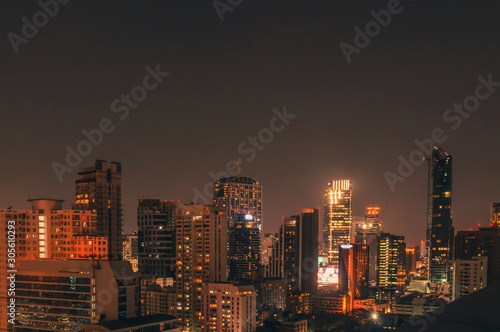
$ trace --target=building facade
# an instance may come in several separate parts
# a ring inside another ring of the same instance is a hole
[[[137,274],[133,272],[130,263],[121,261],[59,260],[42,259],[20,261],[16,279],[16,296],[17,316],[14,331],[19,332],[47,330],[67,331],[77,331],[86,325],[97,324],[108,321],[139,317],[139,279]]]
[[[195,331],[201,329],[202,289],[203,285],[213,282],[226,282],[227,252],[227,216],[224,208],[201,205],[184,205],[178,209],[176,220],[176,291],[177,295],[176,308],[179,325],[182,331]]]
[[[260,230],[256,222],[256,217],[251,214],[237,214],[235,220],[234,225],[230,228],[229,235],[229,249],[228,253],[229,261],[229,280],[236,281],[249,281],[257,279],[257,273],[260,266],[261,256],[261,239]]]
[[[352,184],[351,180],[334,180],[329,182],[324,197],[323,224],[323,247],[322,254],[327,256],[332,266],[337,270],[339,266],[339,254],[338,249],[341,244],[349,244],[351,240],[352,214]]]
[[[257,224],[261,230],[262,217],[262,187],[257,180],[250,177],[241,176],[222,178],[214,183],[214,205],[220,207],[224,208],[228,217],[228,229],[234,224],[237,214],[252,214],[255,216]]]
[[[250,285],[238,286],[227,283],[208,283],[203,286],[201,319],[202,319],[201,331],[242,332],[249,332],[256,331],[256,292],[254,287]]]
[[[139,271],[143,274],[157,278],[174,278],[176,267],[176,247],[175,228],[176,212],[178,208],[178,202],[168,201],[162,201],[157,198],[139,198],[137,213],[138,235],[137,239],[138,243],[138,265]]]
[[[462,297],[486,287],[487,285],[487,257],[474,257],[470,260],[455,260],[449,261],[448,271],[450,282],[450,301],[454,301]]]
[[[78,210],[88,210],[96,213],[97,219],[96,225],[97,229],[97,236],[108,237],[108,260],[122,260],[122,241],[123,213],[121,195],[121,179],[122,167],[121,163],[111,162],[108,169],[107,162],[102,160],[96,160],[94,167],[81,168],[78,172],[78,178],[75,183],[75,192],[76,200],[73,207]]]
[[[454,237],[454,229],[452,225],[451,207],[452,199],[452,156],[440,148],[435,145],[430,158],[430,173],[431,177],[430,182],[431,186],[430,191],[431,195],[430,200],[431,225],[429,242],[430,278],[431,282],[442,283],[447,282],[447,264],[448,260],[453,259]]]
[[[377,285],[381,287],[403,287],[405,283],[405,267],[406,245],[404,240],[404,236],[398,236],[388,233],[381,233],[378,244],[378,256]]]

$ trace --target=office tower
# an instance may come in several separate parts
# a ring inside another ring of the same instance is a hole
[[[176,217],[176,244],[177,248],[176,271],[177,315],[182,331],[188,331],[199,330],[201,326],[200,322],[201,306],[201,295],[203,285],[212,282],[226,282],[227,254],[227,216],[224,208],[200,205],[186,205],[179,208]]]
[[[228,217],[228,229],[233,225],[237,214],[253,214],[256,218],[257,224],[261,230],[262,214],[262,187],[257,180],[249,177],[237,176],[238,177],[220,178],[214,185],[214,205],[220,207],[224,208]]]
[[[269,264],[265,266],[265,278],[283,278],[283,273],[282,269],[283,265],[282,254],[283,254],[282,249],[283,249],[282,244],[282,238],[281,234],[283,230],[283,226],[281,226],[280,231],[272,236],[272,247],[271,254],[269,260]]]
[[[353,307],[353,302],[355,298],[360,298],[366,296],[369,284],[369,245],[365,244],[349,244],[347,245],[340,245],[339,252],[340,252],[339,279],[339,293],[348,295],[351,301],[351,307]]]
[[[447,260],[453,259],[454,237],[454,230],[452,226],[451,206],[452,198],[452,156],[440,148],[435,145],[429,160],[429,191],[428,224],[428,240],[429,245],[430,275],[431,282],[441,283],[447,282]]]
[[[74,331],[82,329],[84,325],[98,324],[103,322],[138,317],[139,313],[138,275],[132,271],[130,263],[118,261],[68,260],[55,260],[45,259],[41,260],[20,260],[16,280],[16,297],[17,315],[15,331],[67,330]]]
[[[324,198],[323,225],[323,254],[328,256],[330,262],[334,268],[338,269],[339,263],[339,246],[342,244],[350,244],[350,234],[352,223],[352,185],[351,180],[337,180],[328,182],[328,186]]]
[[[137,232],[132,232],[134,233],[123,236],[123,260],[125,261],[129,261],[131,264],[134,271],[135,272],[139,271],[138,270],[138,237]]]
[[[483,257],[487,257],[487,280],[489,285],[500,281],[500,228],[495,227],[491,228],[481,228],[477,230],[471,230],[467,231],[463,230],[458,232],[456,237],[455,258],[463,260],[471,260],[474,256]]]
[[[281,250],[281,257],[279,258],[281,262],[281,277],[287,281],[289,286],[289,293],[298,290],[297,279],[298,268],[297,263],[297,251],[298,247],[297,234],[298,228],[297,226],[300,216],[293,216],[288,218],[284,218],[280,231],[281,241],[280,240]]]
[[[300,216],[297,220],[296,233],[296,243],[295,262],[297,273],[298,290],[302,293],[306,293],[312,295],[316,295],[318,287],[318,249],[319,213],[319,209],[302,209]]]
[[[464,260],[458,259],[449,261],[448,270],[450,282],[450,301],[454,301],[464,296],[481,289],[487,287],[487,257],[478,257],[476,256],[469,260]]]
[[[365,218],[359,219],[354,217],[353,225],[354,243],[369,244],[369,281],[375,282],[377,278],[377,269],[376,271],[377,264],[378,238],[382,231],[382,222],[379,215],[380,207],[366,207]]]
[[[500,226],[500,203],[493,203],[492,201],[491,206],[491,227],[494,227],[499,228]]]
[[[272,256],[273,247],[274,241],[274,236],[276,235],[269,233],[262,235],[261,246],[261,264],[266,267],[269,263]]]
[[[405,269],[407,273],[415,273],[417,268],[417,258],[419,253],[418,252],[416,248],[417,247],[412,246],[407,248],[406,249],[406,257],[405,259],[406,267]]]
[[[97,235],[107,237],[108,239],[108,256],[109,260],[122,260],[122,219],[121,184],[121,174],[122,168],[121,163],[111,162],[109,168],[107,168],[107,162],[102,160],[96,160],[94,167],[81,168],[78,172],[78,178],[75,183],[76,187],[75,193],[76,197],[74,208],[78,210],[89,210],[97,213]]]
[[[404,236],[398,236],[388,233],[381,233],[378,244],[378,272],[377,285],[383,287],[393,287],[404,286],[404,280],[402,281],[398,278],[405,269],[405,263],[406,245],[404,240]]]
[[[138,261],[139,271],[143,274],[159,278],[175,278],[175,273],[176,253],[175,224],[176,212],[179,202],[167,201],[162,202],[157,198],[139,198],[138,203],[137,215],[138,231]]]
[[[256,331],[256,313],[257,309],[256,296],[256,291],[252,285],[238,286],[227,283],[208,283],[203,286],[202,297],[202,313],[201,311],[202,321],[201,330],[206,332],[213,331],[244,332],[249,332]]]
[[[229,249],[228,253],[229,263],[229,280],[236,281],[250,281],[256,279],[260,261],[261,250],[260,243],[260,230],[257,224],[255,215],[250,214],[236,214],[235,221],[229,232]]]

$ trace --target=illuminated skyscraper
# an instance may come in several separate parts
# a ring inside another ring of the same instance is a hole
[[[378,265],[377,276],[378,274],[377,282],[378,286],[385,287],[403,287],[405,283],[404,277],[401,281],[401,276],[404,276],[405,268],[406,244],[404,240],[404,236],[398,236],[388,233],[382,233],[379,238],[378,247]]]
[[[369,245],[369,280],[375,282],[377,278],[376,270],[378,245],[378,238],[382,231],[382,222],[379,216],[380,207],[367,207],[367,210],[363,219],[359,220],[355,217],[353,221],[353,242],[363,244]]]
[[[227,217],[223,208],[201,205],[184,205],[178,209],[176,220],[176,257],[176,290],[177,296],[176,300],[177,316],[182,331],[199,331],[201,327],[202,287],[210,282],[225,282],[227,265]]]
[[[260,230],[261,228],[262,216],[262,187],[257,180],[249,177],[241,176],[225,178],[219,179],[214,185],[214,205],[225,209],[228,217],[228,229],[234,224],[237,214],[253,214],[256,218],[256,222]]]
[[[75,193],[76,197],[76,201],[73,207],[78,210],[89,210],[97,213],[97,234],[108,238],[108,255],[110,260],[122,260],[122,217],[123,213],[121,197],[121,163],[111,162],[109,169],[105,160],[96,160],[94,167],[81,168],[78,172],[78,178],[75,183],[76,187]]]
[[[454,229],[452,226],[451,205],[452,197],[452,156],[440,148],[435,146],[430,159],[430,170],[429,174],[430,193],[429,215],[430,223],[430,228],[428,241],[430,244],[429,251],[430,265],[430,278],[431,282],[447,282],[447,264],[448,260],[453,259],[454,235]]]
[[[341,294],[348,295],[351,302],[351,308],[355,298],[361,298],[367,294],[369,284],[368,276],[369,278],[369,245],[365,244],[349,244],[340,246],[339,285],[339,290]]]
[[[137,212],[138,234],[138,262],[139,272],[158,278],[175,278],[176,253],[175,224],[176,213],[178,202],[170,201],[161,201],[157,198],[139,198]]]
[[[237,214],[235,222],[229,232],[229,249],[228,253],[229,263],[229,279],[236,281],[250,281],[256,278],[256,274],[260,265],[261,248],[260,247],[260,231],[255,221],[255,217],[251,214]]]
[[[333,267],[338,269],[339,263],[339,246],[342,244],[350,244],[350,235],[352,223],[352,185],[351,180],[337,180],[328,182],[328,187],[325,194],[324,200],[323,223],[323,255],[328,256],[329,260]]]

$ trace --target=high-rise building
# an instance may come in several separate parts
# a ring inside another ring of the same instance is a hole
[[[428,230],[429,255],[430,265],[430,281],[438,283],[447,282],[447,261],[453,259],[454,237],[454,229],[452,225],[451,205],[452,201],[452,156],[440,148],[435,146],[429,161],[429,177],[430,175],[429,184],[429,210],[430,230]]]
[[[491,206],[491,227],[493,227],[500,228],[500,203],[493,203],[492,201]]]
[[[273,247],[274,241],[274,236],[276,235],[269,233],[265,234],[263,234],[261,242],[261,264],[266,267],[269,263],[272,256]]]
[[[250,177],[240,176],[223,178],[214,183],[214,205],[225,209],[228,217],[228,229],[234,224],[237,214],[252,214],[255,216],[257,224],[261,230],[262,216],[262,187],[257,180]]]
[[[139,271],[138,270],[138,237],[137,232],[132,232],[134,233],[123,236],[123,260],[125,261],[129,261],[131,264],[134,271],[135,272]]]
[[[260,264],[261,249],[260,244],[261,239],[260,234],[260,230],[256,222],[256,217],[251,214],[237,214],[234,223],[229,232],[229,249],[228,253],[229,263],[229,280],[236,281],[248,281],[257,279],[257,274]]]
[[[316,295],[318,288],[318,248],[319,244],[318,240],[319,222],[319,209],[302,209],[300,216],[297,220],[296,233],[296,243],[295,262],[297,273],[298,290],[302,293],[306,293],[312,295]]]
[[[323,225],[323,254],[327,256],[330,262],[334,268],[338,269],[339,265],[339,246],[342,244],[348,244],[351,242],[350,235],[352,223],[352,185],[351,180],[335,180],[329,182],[324,198]]]
[[[369,281],[375,282],[377,278],[377,272],[376,268],[377,264],[378,238],[382,231],[382,222],[379,215],[380,207],[366,207],[365,218],[354,218],[353,223],[353,229],[352,233],[354,238],[354,243],[369,244]]]
[[[401,275],[404,275],[405,267],[406,244],[404,240],[404,236],[398,236],[388,233],[381,233],[378,244],[378,256],[377,285],[381,287],[399,287],[404,286],[405,279],[401,280]]]
[[[469,260],[464,260],[458,259],[449,261],[448,269],[450,284],[450,300],[454,301],[464,296],[481,289],[487,287],[487,257],[478,257],[476,256]]]
[[[111,162],[109,168],[107,168],[107,162],[102,160],[96,160],[94,167],[81,168],[78,172],[78,178],[75,183],[76,187],[75,193],[76,201],[73,207],[78,210],[88,210],[97,213],[97,235],[108,238],[108,258],[111,260],[122,260],[122,229],[123,213],[121,197],[121,176],[122,168],[121,163]]]
[[[201,329],[202,289],[203,285],[213,282],[226,282],[227,254],[227,216],[224,208],[201,205],[184,205],[178,209],[176,220],[176,268],[176,291],[177,295],[176,306],[179,325],[183,331],[194,331]]]
[[[203,286],[202,297],[201,330],[206,332],[213,331],[244,332],[249,332],[256,331],[256,316],[257,308],[255,287],[251,285],[237,286],[230,283],[208,283]]]
[[[282,257],[283,251],[282,242],[282,238],[281,234],[283,230],[283,226],[281,226],[280,231],[271,237],[272,241],[272,247],[271,254],[269,258],[269,263],[265,267],[265,278],[283,278],[283,262]]]
[[[174,278],[176,268],[176,248],[175,227],[176,213],[178,206],[178,202],[170,201],[161,201],[157,198],[139,198],[137,212],[138,234],[138,261],[139,271],[143,274],[159,278]]]
[[[15,331],[43,331],[47,330],[66,331],[77,331],[86,325],[97,324],[108,321],[120,320],[139,316],[139,282],[138,275],[132,271],[130,263],[121,261],[77,260],[58,260],[43,259],[39,260],[20,260],[16,280],[16,306],[17,313]]]
[[[458,232],[456,237],[455,254],[455,259],[466,260],[470,260],[474,257],[487,257],[487,279],[488,285],[490,285],[500,281],[500,228],[493,227],[491,228],[480,228],[477,230],[463,230]]]
[[[298,268],[297,263],[297,252],[298,248],[297,237],[297,226],[300,216],[293,216],[288,218],[284,218],[280,231],[281,241],[280,240],[281,249],[278,253],[282,254],[280,258],[282,278],[286,280],[289,286],[289,291],[290,293],[298,289],[297,280],[297,272]]]
[[[406,256],[405,260],[406,264],[406,268],[405,268],[407,273],[415,273],[417,268],[418,252],[416,247],[412,246],[406,248]]]
[[[369,284],[369,245],[365,244],[349,244],[347,245],[340,245],[339,288],[339,293],[348,295],[351,301],[357,298],[366,297]],[[351,307],[353,306],[353,302],[351,303]]]
[[[12,331],[12,326],[8,324],[6,309],[11,297],[7,295],[8,270],[16,270],[18,265],[11,266],[8,260],[13,258],[18,262],[22,260],[49,259],[53,258],[62,259],[107,259],[107,238],[94,236],[96,229],[96,214],[90,211],[70,210],[62,210],[62,200],[52,199],[31,199],[32,210],[0,209],[0,229],[4,230],[0,235],[0,251],[5,254],[6,259],[0,259],[0,331]],[[15,252],[9,252],[14,244],[16,245]]]

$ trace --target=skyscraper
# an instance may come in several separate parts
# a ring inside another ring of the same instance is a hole
[[[477,230],[463,230],[458,232],[456,237],[455,254],[455,259],[459,260],[470,260],[474,257],[487,257],[487,281],[489,285],[500,281],[500,228],[494,227],[490,228],[481,228]]]
[[[382,222],[379,216],[380,207],[366,207],[365,217],[361,220],[354,218],[353,225],[353,238],[354,243],[369,244],[368,251],[369,249],[369,280],[375,282],[377,278],[376,270],[377,262],[378,242],[378,238],[382,231]]]
[[[81,168],[78,172],[78,178],[75,183],[76,187],[75,193],[76,197],[76,201],[73,207],[79,210],[89,210],[97,213],[97,234],[108,238],[108,256],[110,260],[122,260],[122,210],[121,193],[121,174],[122,170],[121,163],[111,162],[109,169],[105,160],[96,160],[94,167]]]
[[[316,296],[318,287],[318,249],[319,213],[319,209],[302,209],[296,228],[296,247],[295,258],[298,275],[297,276],[298,289],[301,293],[305,293]]]
[[[156,198],[139,198],[137,212],[138,234],[138,263],[139,271],[144,274],[159,278],[175,278],[176,253],[175,224],[176,213],[178,202],[168,201],[163,202]]]
[[[214,205],[225,209],[228,217],[228,229],[234,224],[237,214],[253,214],[256,218],[256,222],[261,230],[262,214],[262,187],[257,180],[250,177],[238,176],[237,177],[221,178],[214,185]]]
[[[367,294],[369,283],[369,245],[356,243],[356,244],[340,245],[339,286],[339,292],[343,294],[348,295],[351,302],[351,307],[353,307],[353,302],[355,298],[361,298]]]
[[[429,161],[429,165],[430,169],[429,174],[430,178],[428,183],[432,186],[429,189],[429,209],[430,229],[428,233],[429,250],[430,270],[430,278],[431,282],[447,282],[447,263],[449,259],[453,259],[454,235],[454,229],[452,226],[451,205],[452,201],[452,156],[440,148],[435,146]]]
[[[176,220],[176,244],[177,248],[176,255],[176,288],[177,298],[176,305],[179,324],[183,331],[198,331],[201,327],[202,291],[203,285],[212,282],[226,282],[227,254],[227,217],[224,209],[219,207],[200,205],[184,205],[178,209]]]
[[[352,185],[351,180],[337,180],[328,182],[328,186],[324,198],[323,225],[323,255],[326,255],[333,267],[338,269],[339,263],[339,246],[342,244],[348,244],[351,242],[350,235],[352,223]]]
[[[397,277],[404,274],[405,266],[406,244],[404,240],[404,236],[398,236],[388,233],[381,233],[378,244],[378,258],[377,285],[383,287],[391,287],[404,286],[404,281]]]
[[[229,249],[228,253],[229,263],[229,279],[236,281],[250,281],[255,278],[260,264],[261,249],[260,246],[260,231],[257,225],[256,226],[255,216],[251,214],[237,214],[236,216],[234,225],[230,228],[229,235]]]

